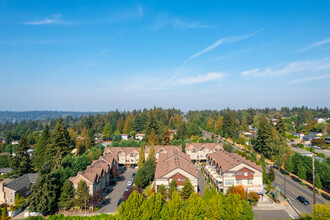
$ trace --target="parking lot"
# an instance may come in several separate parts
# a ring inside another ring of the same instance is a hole
[[[130,181],[132,174],[137,172],[137,169],[132,169],[128,168],[123,174],[121,178],[116,184],[113,189],[106,197],[106,199],[109,199],[109,203],[106,205],[100,208],[101,209],[96,212],[100,213],[112,213],[117,211],[117,206],[118,202],[122,196],[124,192],[127,185],[128,181]]]

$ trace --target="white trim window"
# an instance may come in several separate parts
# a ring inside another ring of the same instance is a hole
[[[252,184],[253,183],[253,179],[248,179],[248,184]]]
[[[236,182],[236,184],[242,184],[242,179],[237,179]]]
[[[244,176],[248,176],[248,172],[244,172]]]
[[[225,185],[234,185],[234,180],[232,179],[227,179],[229,180],[225,180]]]

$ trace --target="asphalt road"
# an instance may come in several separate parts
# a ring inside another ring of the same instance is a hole
[[[198,184],[199,192],[202,196],[203,195],[206,188],[207,184],[203,175],[201,172],[201,168],[200,166],[196,166],[198,171]]]
[[[255,215],[255,219],[294,219],[284,210],[254,210]]]
[[[96,212],[101,213],[112,213],[117,211],[117,205],[119,200],[122,196],[124,192],[128,182],[131,178],[133,173],[137,173],[137,169],[132,169],[128,168],[123,174],[122,177],[117,183],[114,187],[113,190],[105,197],[110,199],[110,203],[104,206],[99,210]]]
[[[299,183],[293,180],[289,177],[287,175],[286,180],[286,192],[288,197],[292,204],[297,210],[298,212],[303,213],[311,213],[312,211],[313,195],[312,191],[299,184]],[[278,171],[274,169],[275,173],[275,181],[271,184],[275,187],[278,186],[283,194],[285,193],[284,186],[284,175],[282,174]],[[309,201],[311,205],[304,205],[296,199],[299,196],[303,196]],[[322,204],[328,201],[324,199],[324,198],[316,194],[316,204]]]

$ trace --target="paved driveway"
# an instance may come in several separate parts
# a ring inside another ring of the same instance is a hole
[[[127,185],[128,181],[131,179],[132,175],[132,174],[137,172],[137,169],[132,169],[128,168],[124,173],[121,178],[114,187],[112,191],[105,197],[108,198],[110,201],[110,203],[104,206],[97,211],[99,213],[112,213],[117,211],[117,205],[119,200],[123,194]]]
[[[200,166],[196,166],[196,167],[198,171],[198,178],[199,192],[202,196],[204,192],[207,185],[207,184],[203,175],[201,172],[201,168]]]

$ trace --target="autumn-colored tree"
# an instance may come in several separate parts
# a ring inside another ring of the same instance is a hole
[[[117,130],[121,133],[122,133],[124,125],[124,121],[123,117],[120,117],[117,122],[116,130]]]
[[[155,145],[159,144],[159,140],[157,136],[156,137],[156,133],[154,129],[153,128],[148,138],[148,142],[146,143],[149,145],[153,145],[151,144]]]
[[[130,134],[133,130],[134,122],[135,118],[133,114],[130,114],[126,117],[123,129],[123,133],[128,134]]]
[[[254,204],[258,201],[260,197],[257,193],[253,191],[254,192],[250,192],[248,195],[248,200],[252,202]]]
[[[139,152],[139,157],[138,164],[137,164],[139,168],[142,167],[143,164],[145,160],[145,148],[144,143],[141,147],[140,154]]]
[[[171,133],[169,129],[165,129],[164,131],[163,138],[163,144],[166,145],[170,145],[171,143]]]
[[[221,132],[223,124],[223,117],[219,115],[216,120],[215,125],[215,133],[219,135]]]
[[[89,138],[89,133],[87,129],[86,128],[85,126],[82,130],[81,135],[77,141],[76,143],[76,147],[78,150],[78,154],[80,155],[84,153],[87,149],[91,147],[92,143],[92,141],[90,137]]]
[[[236,194],[240,195],[240,199],[245,199],[246,197],[246,193],[244,187],[242,185],[238,185],[236,186],[232,186],[230,190],[230,193],[235,194]]]

